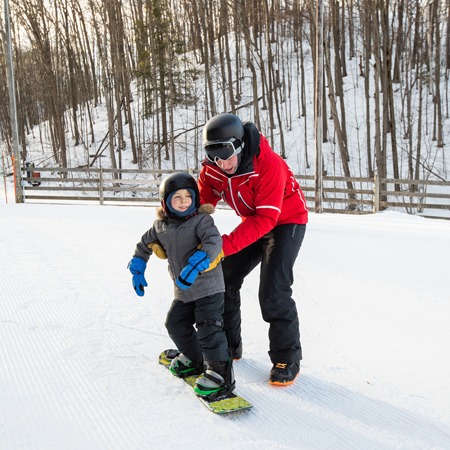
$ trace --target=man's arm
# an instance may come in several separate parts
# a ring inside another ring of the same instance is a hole
[[[232,232],[228,235],[223,235],[223,249],[226,257],[237,252],[251,244],[266,234],[276,226],[282,207],[287,176],[286,172],[281,164],[270,164],[264,172],[260,174],[257,185],[255,187],[255,195],[254,202],[256,209],[256,213],[252,216],[246,217],[244,221]]]

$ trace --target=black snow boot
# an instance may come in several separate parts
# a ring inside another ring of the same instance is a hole
[[[300,361],[293,363],[278,363],[274,364],[270,373],[269,378],[269,383],[273,385],[279,385],[284,386],[292,384],[298,375],[300,371]]]
[[[233,348],[231,349],[232,357],[234,361],[238,361],[238,360],[242,359],[243,349],[242,344],[242,340],[237,348]]]

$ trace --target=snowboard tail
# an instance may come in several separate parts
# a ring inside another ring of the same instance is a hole
[[[234,392],[220,396],[213,400],[209,401],[201,397],[197,397],[209,410],[215,413],[221,414],[233,412],[252,408],[254,406],[243,398]],[[159,357],[159,363],[168,369],[172,360],[179,354],[179,351],[174,349],[170,349],[162,352]],[[186,378],[182,378],[183,381],[193,388],[198,375],[194,375]]]

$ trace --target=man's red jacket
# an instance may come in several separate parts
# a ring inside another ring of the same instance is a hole
[[[272,150],[266,138],[260,135],[259,154],[253,155],[253,163],[248,171],[236,175],[228,176],[217,167],[206,160],[201,171],[198,184],[201,199],[201,203],[211,203],[215,206],[222,198],[242,219],[242,223],[229,235],[223,235],[223,249],[225,256],[233,254],[248,246],[266,234],[276,226],[289,223],[306,224],[308,220],[308,211],[302,191],[291,170],[282,158]]]

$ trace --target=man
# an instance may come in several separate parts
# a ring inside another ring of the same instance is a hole
[[[303,194],[290,169],[281,157],[272,151],[266,138],[261,135],[253,123],[243,124],[239,118],[233,114],[223,113],[214,117],[205,124],[203,135],[203,145],[207,156],[199,177],[199,190],[202,203],[211,203],[215,206],[222,198],[242,219],[242,223],[228,235],[223,235],[223,250],[225,257],[222,265],[225,279],[225,312],[223,318],[230,335],[230,345],[235,361],[242,357],[240,290],[245,277],[261,262],[259,298],[263,319],[269,323],[269,354],[273,367],[270,373],[269,382],[276,385],[291,385],[299,373],[302,354],[297,309],[292,297],[293,267],[305,234],[308,212]]]

